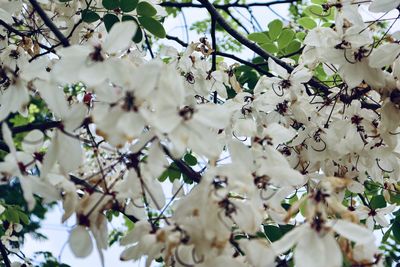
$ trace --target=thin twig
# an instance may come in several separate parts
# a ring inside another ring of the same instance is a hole
[[[209,12],[210,14],[218,23],[228,33],[239,42],[266,60],[270,58],[274,60],[276,63],[284,68],[289,72],[292,72],[294,68],[280,59],[270,54],[260,47],[255,43],[250,41],[244,36],[229,25],[229,23],[225,20],[214,6],[207,0],[198,0]],[[321,83],[314,78],[307,83],[311,86],[326,94],[330,93],[329,87]]]
[[[39,15],[42,19],[43,21],[55,35],[58,39],[63,45],[65,47],[71,46],[70,45],[69,40],[64,36],[52,21],[41,7],[39,3],[35,0],[29,0],[29,1],[34,9]]]

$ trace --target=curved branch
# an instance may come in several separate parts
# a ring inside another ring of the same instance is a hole
[[[234,16],[229,10],[230,9],[224,9],[224,12],[231,17],[232,20],[236,22],[237,25],[238,23],[238,27],[239,26],[248,34],[250,34],[249,30],[241,23],[239,19]]]

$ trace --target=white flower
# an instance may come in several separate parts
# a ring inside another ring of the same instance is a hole
[[[331,267],[338,267],[342,266],[343,258],[340,248],[334,237],[334,231],[346,238],[360,244],[366,244],[375,240],[373,234],[366,229],[356,224],[341,220],[337,220],[335,221],[328,221],[325,226],[330,227],[324,232],[320,232],[318,222],[306,223],[295,228],[280,239],[272,244],[272,249],[278,254],[288,251],[291,247],[295,246],[294,257],[296,266],[303,267],[318,267],[322,266]]]
[[[383,227],[387,227],[389,224],[389,222],[386,216],[394,211],[396,207],[395,205],[391,205],[389,206],[383,208],[373,209],[372,209],[366,206],[361,206],[356,209],[356,213],[358,216],[360,220],[362,220],[366,219],[366,224],[369,230],[374,230],[375,221],[378,224]]]

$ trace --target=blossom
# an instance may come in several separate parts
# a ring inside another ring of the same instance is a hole
[[[356,213],[358,216],[360,220],[362,220],[366,219],[366,223],[367,227],[371,230],[373,230],[375,225],[375,222],[379,224],[379,225],[383,227],[387,227],[389,225],[389,221],[387,220],[386,215],[389,214],[395,210],[396,206],[392,205],[383,208],[373,209],[366,206],[361,206],[356,209]]]
[[[330,221],[326,222],[326,229],[322,224],[321,226],[317,220],[313,222],[309,222],[297,227],[279,240],[273,243],[272,244],[272,249],[278,254],[285,252],[295,245],[294,258],[297,266],[322,266],[337,267],[342,265],[343,256],[339,246],[334,237],[334,232],[358,244],[366,244],[373,241],[374,239],[373,235],[366,229],[356,224],[342,220]]]

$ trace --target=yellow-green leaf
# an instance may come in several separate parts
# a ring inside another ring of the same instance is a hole
[[[280,34],[282,30],[283,26],[283,22],[281,20],[277,19],[272,21],[268,24],[269,31],[269,35],[272,40],[276,40]]]
[[[267,43],[271,42],[270,38],[265,33],[259,32],[255,32],[257,33],[252,33],[248,35],[248,39],[255,42],[259,44],[266,43]]]
[[[284,29],[280,35],[277,41],[278,45],[279,48],[282,49],[286,47],[293,39],[295,35],[295,32],[293,30],[289,29]]]
[[[316,27],[317,25],[317,23],[312,19],[308,17],[303,17],[299,19],[298,22],[303,28],[308,29],[312,29]]]

